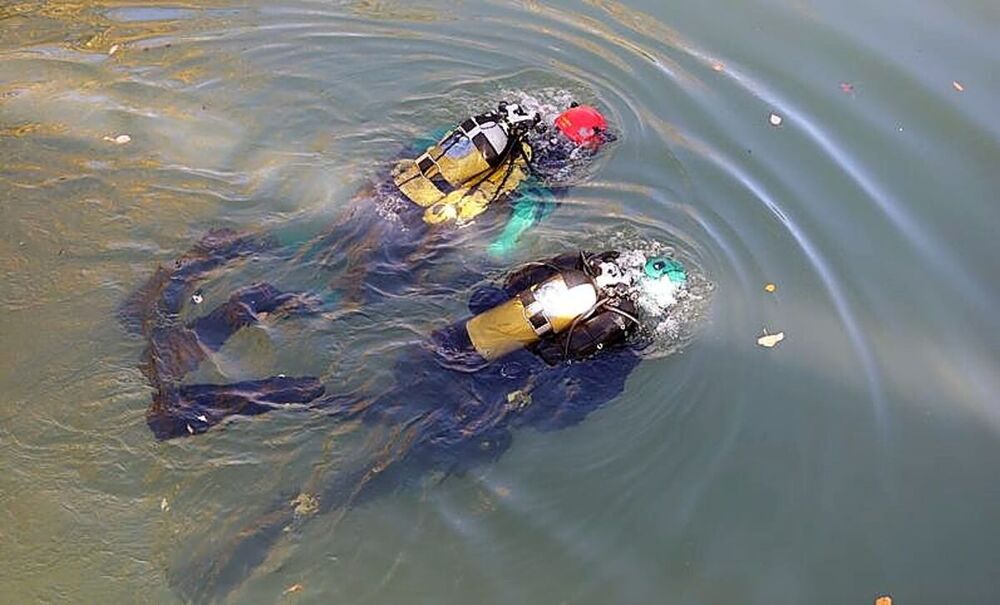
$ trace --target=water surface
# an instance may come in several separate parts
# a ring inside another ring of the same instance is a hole
[[[398,147],[514,91],[562,92],[604,107],[621,131],[620,142],[555,214],[530,235],[512,263],[600,242],[606,233],[627,229],[671,241],[715,284],[713,305],[684,351],[640,365],[622,396],[578,427],[557,433],[521,432],[500,462],[472,474],[394,493],[334,519],[307,523],[231,601],[242,603],[866,603],[887,592],[899,603],[995,603],[999,600],[1000,490],[995,462],[1000,454],[1000,205],[1000,117],[1000,7],[989,0],[827,3],[804,0],[706,3],[588,2],[120,2],[100,2],[10,2],[0,7],[0,460],[0,586],[11,603],[178,602],[165,574],[207,542],[223,539],[279,497],[339,468],[357,435],[305,414],[278,414],[238,421],[196,439],[156,444],[143,423],[150,392],[136,365],[143,344],[126,336],[114,319],[114,307],[160,263],[168,263],[211,227],[319,231]],[[243,331],[200,378],[233,380],[286,372],[376,381],[389,370],[383,350],[461,315],[465,301],[431,296],[390,304],[369,324],[291,322]],[[787,339],[772,351],[754,344],[762,329],[784,331]],[[205,295],[223,297],[232,283],[221,281]]]

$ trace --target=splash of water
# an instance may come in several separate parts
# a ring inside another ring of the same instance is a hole
[[[693,335],[695,328],[705,316],[715,285],[707,279],[693,256],[676,247],[637,233],[633,228],[624,228],[600,236],[601,249],[613,249],[621,252],[616,264],[625,272],[625,279],[636,285],[630,295],[639,312],[640,325],[637,342],[646,357],[663,357],[674,353],[683,348]],[[681,262],[687,273],[687,280],[682,284],[677,284],[666,278],[655,280],[643,278],[646,259],[656,256],[666,256]]]

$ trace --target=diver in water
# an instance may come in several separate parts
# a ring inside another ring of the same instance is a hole
[[[500,205],[511,208],[501,234],[486,248],[494,257],[512,252],[523,233],[554,210],[557,198],[606,143],[615,139],[603,115],[595,108],[574,103],[555,118],[552,125],[543,124],[540,115],[515,103],[502,102],[492,111],[469,118],[414,157],[400,159],[371,185],[362,190],[332,227],[296,251],[283,247],[276,235],[214,231],[172,267],[162,267],[121,307],[119,315],[128,330],[148,336],[164,320],[180,313],[188,300],[198,297],[197,284],[213,272],[251,255],[272,255],[285,262],[284,268],[326,266],[338,275],[331,283],[334,292],[350,302],[372,302],[380,296],[398,294],[413,286],[453,238],[454,231],[495,213]],[[319,294],[311,296],[309,305],[315,312],[322,303]],[[291,296],[303,304],[304,296]]]
[[[619,390],[638,357],[634,345],[641,344],[642,315],[666,313],[686,284],[686,274],[678,262],[662,255],[645,259],[640,253],[611,251],[593,255],[583,252],[562,255],[546,261],[529,263],[509,275],[502,287],[482,287],[473,294],[470,304],[471,317],[434,332],[425,342],[402,355],[398,376],[406,397],[394,391],[378,396],[375,403],[348,402],[339,393],[323,399],[325,388],[316,378],[282,376],[225,385],[180,385],[180,379],[201,361],[199,343],[217,347],[235,330],[255,319],[255,315],[303,305],[302,299],[259,285],[239,290],[227,304],[180,329],[170,328],[152,332],[144,367],[157,392],[146,419],[157,438],[166,439],[204,432],[227,416],[260,414],[290,403],[311,403],[337,415],[382,414],[396,406],[394,400],[406,400],[409,405],[434,406],[434,414],[449,414],[442,403],[457,393],[454,405],[461,406],[471,390],[477,392],[476,402],[489,398],[493,385],[502,396],[524,387],[540,388],[540,376],[589,372],[589,366],[565,363],[583,360],[604,365],[604,358],[615,357],[612,366],[595,372],[605,389]],[[527,415],[532,418],[550,405],[562,406],[573,399],[562,395],[534,407]],[[427,397],[414,396],[425,390]],[[561,408],[560,417],[570,412]]]
[[[389,429],[373,432],[369,452],[332,477],[324,477],[294,500],[290,496],[240,531],[234,543],[171,574],[171,583],[192,601],[208,601],[236,588],[267,556],[274,544],[306,516],[346,510],[378,494],[431,474],[452,476],[499,457],[511,445],[513,428],[530,427],[547,432],[574,425],[623,391],[627,377],[640,362],[651,328],[673,314],[678,301],[688,295],[686,269],[670,256],[632,251],[576,252],[525,265],[508,274],[502,284],[480,287],[470,298],[470,316],[434,332],[422,342],[403,346],[394,369],[395,384],[370,393],[327,393],[317,377],[284,377],[222,385],[193,385],[176,388],[169,408],[150,409],[149,425],[160,440],[200,433],[229,415],[258,415],[293,403],[340,421],[352,420]],[[212,332],[211,320],[196,328]]]
[[[423,257],[434,247],[430,239],[469,224],[505,200],[511,208],[505,227],[487,250],[499,257],[513,251],[521,235],[555,208],[555,196],[565,192],[567,183],[589,163],[604,144],[614,139],[602,114],[596,108],[573,103],[549,125],[542,123],[540,114],[515,103],[500,102],[496,110],[470,117],[414,158],[404,158],[395,163],[388,175],[360,193],[346,216],[303,254],[307,257],[318,255],[325,261],[337,261],[345,255],[351,257],[349,277],[359,272],[384,273],[391,279],[380,279],[380,284],[409,282],[402,272],[412,273],[415,251]]]

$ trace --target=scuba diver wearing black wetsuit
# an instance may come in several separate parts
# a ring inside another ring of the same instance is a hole
[[[334,266],[345,263],[336,289],[347,294],[347,299],[369,301],[384,294],[399,294],[411,287],[422,271],[452,239],[454,230],[494,213],[503,201],[511,209],[502,233],[486,248],[492,256],[504,256],[514,250],[521,235],[554,210],[556,197],[566,192],[565,182],[592,160],[603,144],[614,139],[603,116],[593,107],[574,104],[555,119],[553,129],[541,123],[539,113],[529,112],[517,104],[503,102],[495,110],[468,118],[417,156],[398,160],[386,176],[361,193],[343,218],[324,235],[303,249],[299,259]]]
[[[437,254],[455,226],[469,223],[503,200],[512,202],[511,215],[500,236],[487,249],[499,256],[512,251],[522,233],[554,209],[554,196],[566,189],[562,184],[595,156],[604,143],[614,139],[602,114],[592,107],[574,104],[555,119],[553,129],[541,128],[539,115],[512,103],[500,103],[496,110],[469,118],[413,159],[401,159],[376,184],[361,193],[342,218],[325,233],[282,262],[308,268],[310,263],[342,267],[333,289],[348,300],[372,302],[374,298],[410,288]],[[151,345],[144,354],[144,367],[155,388],[178,382],[203,359],[219,349],[234,331],[256,322],[260,313],[300,314],[318,311],[324,303],[318,294],[284,293],[268,283],[256,283],[235,292],[230,299],[196,322],[213,324],[213,332],[205,341],[194,338],[208,332],[177,322],[188,301],[200,302],[198,286],[212,274],[250,256],[267,259],[282,246],[277,235],[217,229],[209,232],[195,247],[170,266],[162,267],[119,308],[119,316],[128,331],[145,336]],[[156,350],[167,338],[177,340],[170,351]],[[150,370],[150,364],[159,364],[162,368]]]
[[[302,492],[314,504],[306,515],[296,511],[298,498],[284,497],[261,517],[250,520],[231,542],[207,559],[196,559],[171,576],[174,587],[193,599],[211,600],[236,588],[267,556],[273,546],[306,516],[347,509],[375,496],[428,475],[452,476],[498,458],[512,443],[514,428],[527,427],[546,432],[574,425],[623,391],[626,380],[641,359],[643,313],[648,313],[650,294],[659,294],[663,313],[672,313],[674,294],[685,287],[686,275],[679,263],[667,257],[608,251],[600,254],[573,253],[526,265],[510,273],[501,285],[481,287],[470,299],[471,316],[434,332],[421,343],[404,346],[393,369],[395,384],[365,394],[335,393],[324,396],[321,381],[310,377],[284,377],[226,385],[196,385],[177,388],[168,407],[151,407],[147,422],[158,438],[167,439],[202,432],[226,416],[260,414],[293,402],[338,420],[360,420],[363,425],[383,425],[387,430],[372,431],[369,452]]]
[[[146,418],[156,437],[166,439],[203,432],[229,415],[258,415],[286,404],[312,402],[336,415],[352,415],[364,407],[366,415],[402,405],[444,409],[451,405],[461,406],[471,390],[477,393],[474,400],[502,400],[511,391],[545,384],[550,376],[587,373],[591,363],[605,364],[604,358],[614,356],[616,362],[598,371],[602,403],[619,392],[639,357],[629,348],[638,332],[640,316],[636,301],[648,283],[681,288],[686,278],[680,265],[667,257],[650,258],[641,266],[623,266],[617,251],[592,255],[580,252],[526,265],[509,275],[502,287],[484,287],[474,293],[469,307],[474,315],[435,332],[421,345],[413,347],[399,359],[399,389],[375,396],[376,402],[348,401],[339,393],[323,399],[324,386],[314,377],[275,377],[226,385],[177,385],[177,376],[190,371],[192,363],[180,364],[192,342],[216,343],[253,313],[298,304],[298,300],[261,288],[247,289],[234,296],[225,312],[210,314],[188,325],[184,338],[169,330],[152,335],[145,371],[158,390]],[[578,412],[592,403],[577,405],[574,398],[564,393],[543,398],[535,409],[577,407]],[[511,364],[517,368],[518,379],[512,378]],[[586,364],[564,363],[588,359]]]

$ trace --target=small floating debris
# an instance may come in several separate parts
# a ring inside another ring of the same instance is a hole
[[[304,517],[312,515],[319,511],[319,502],[318,498],[310,494],[304,493],[300,493],[296,498],[291,501],[295,515],[300,517]]]
[[[885,595],[881,595],[875,599],[875,605],[892,605],[892,600],[891,596]]]
[[[952,82],[952,84],[953,88],[958,92],[964,92],[965,90],[963,84],[956,80]]]
[[[102,140],[114,143],[120,145],[130,143],[131,139],[130,135],[126,134],[121,134],[114,137],[108,136],[104,136]]]
[[[520,410],[530,405],[532,401],[532,398],[530,393],[523,390],[516,390],[507,394],[507,405],[509,409]]]
[[[769,122],[772,126],[776,127],[780,126],[783,122],[783,118],[777,114],[773,112],[769,114]]]
[[[711,65],[711,67],[714,71],[719,72],[720,72],[724,71],[725,67],[723,63],[718,61],[714,61]]]
[[[204,299],[201,291],[199,290],[192,294],[191,299],[192,303],[197,305],[202,303]]]
[[[161,500],[160,504],[160,508],[162,512],[166,512],[169,511],[170,507],[168,501],[164,496]]]
[[[773,348],[779,343],[784,340],[785,336],[783,332],[779,332],[774,334],[768,334],[766,330],[765,330],[763,335],[757,339],[757,344],[766,348]]]
[[[767,283],[764,287],[765,292],[772,293],[773,293],[777,290],[777,286],[773,283]]]
[[[287,587],[282,594],[285,595],[293,593],[299,592],[304,589],[303,585],[299,583]]]
[[[108,53],[108,55],[111,56],[115,54],[120,48],[120,44],[114,44],[109,48]]]
[[[850,94],[854,92],[854,84],[847,82],[841,82],[839,85],[841,91],[846,94]]]

